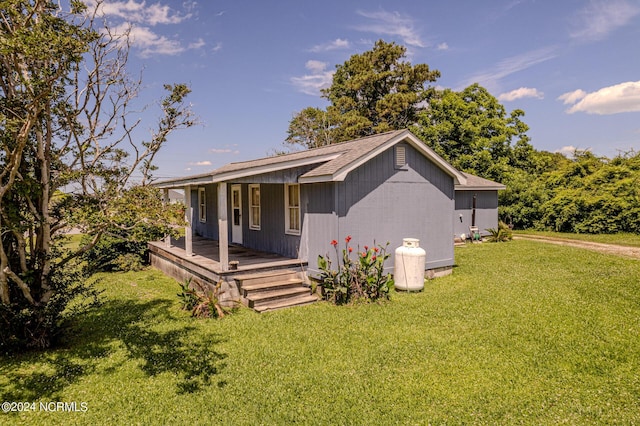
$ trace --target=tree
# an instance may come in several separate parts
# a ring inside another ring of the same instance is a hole
[[[387,131],[407,128],[417,121],[418,112],[423,110],[433,92],[433,88],[426,84],[436,80],[440,75],[439,71],[430,69],[427,64],[418,64],[414,66],[405,60],[406,47],[378,40],[370,51],[354,55],[341,65],[337,65],[331,86],[321,92],[323,97],[329,100],[330,104],[325,111],[315,108],[304,109],[295,116],[290,123],[286,143],[291,145],[300,144],[307,148],[323,145],[328,140],[334,143]]]
[[[511,167],[526,168],[531,167],[531,155],[533,151],[526,133],[528,127],[521,119],[525,112],[518,109],[508,114],[502,104],[484,88],[476,83],[459,92],[448,89],[439,92],[432,98],[429,108],[420,112],[418,124],[411,129],[429,146],[457,168],[490,179],[502,181],[507,170]]]
[[[640,154],[624,154],[611,159],[596,156],[588,151],[576,151],[572,160],[565,163],[562,167],[540,176],[548,191],[548,198],[540,207],[540,218],[537,227],[563,232],[592,233],[640,232]]]
[[[115,229],[133,232],[141,226],[157,226],[169,233],[171,221],[176,219],[176,211],[168,209],[156,210],[159,193],[147,185],[152,178],[154,157],[174,130],[193,125],[194,119],[185,99],[190,90],[183,84],[167,85],[168,94],[159,105],[164,114],[149,141],[138,141],[133,134],[140,121],[131,119],[130,104],[137,97],[140,81],[131,79],[126,71],[128,55],[128,34],[115,34],[97,18],[96,10],[90,10],[81,2],[72,0],[70,10],[65,13],[55,3],[44,0],[7,0],[0,3],[0,129],[0,234],[0,351],[5,352],[17,348],[50,346],[59,331],[65,309],[76,296],[95,296],[95,291],[83,280],[88,272],[81,269],[78,257],[93,247],[105,233]],[[93,237],[88,243],[74,250],[65,250],[62,234],[68,227],[79,227]],[[141,174],[139,185],[132,185],[134,171]]]
[[[288,131],[288,136],[285,142],[291,145],[299,145],[307,149],[317,148],[323,146],[331,144],[333,139],[333,132],[328,113],[318,108],[308,107],[298,113],[294,117],[290,123]]]

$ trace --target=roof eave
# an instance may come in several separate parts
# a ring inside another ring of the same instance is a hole
[[[506,186],[504,185],[490,186],[473,186],[459,185],[455,185],[455,190],[458,191],[486,191],[501,190],[505,190]]]
[[[338,153],[327,154],[313,157],[294,160],[268,165],[254,167],[242,170],[233,171],[212,176],[213,182],[223,182],[272,172],[321,163],[324,163],[338,157],[342,153],[338,152]]]
[[[333,175],[331,179],[326,179],[321,181],[343,181],[350,172],[371,159],[375,157],[392,146],[403,141],[407,141],[415,148],[432,161],[449,176],[453,177],[455,185],[465,185],[467,181],[465,176],[435,152],[408,130],[405,130],[370,152],[366,155],[361,157],[356,161],[344,167]]]
[[[205,175],[197,175],[162,181],[152,184],[161,189],[182,188],[186,186],[203,184],[224,182],[247,177],[314,164],[327,162],[338,157],[342,152],[328,154],[282,162],[252,167],[246,169],[236,170],[228,172],[217,173],[215,170]]]
[[[187,186],[209,183],[213,182],[211,174],[206,175],[201,175],[168,180],[153,183],[152,185],[160,189],[172,189],[179,188],[181,189]]]

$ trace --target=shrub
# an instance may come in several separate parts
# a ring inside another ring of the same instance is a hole
[[[357,250],[357,260],[352,260],[351,255],[354,249],[349,244],[352,237],[348,236],[345,239],[345,247],[342,251],[341,258],[337,247],[338,243],[334,239],[331,243],[335,250],[339,265],[337,270],[331,269],[331,261],[329,257],[318,256],[318,265],[321,271],[319,280],[322,287],[324,299],[336,304],[345,304],[356,300],[375,301],[382,299],[389,299],[389,293],[393,285],[393,279],[391,274],[384,274],[384,264],[390,255],[386,252],[389,242],[384,246],[379,245],[372,248],[364,246],[364,251]]]
[[[490,242],[504,242],[512,240],[513,236],[512,235],[512,231],[508,225],[504,221],[499,221],[498,228],[490,228],[486,230],[492,235],[486,239]]]
[[[45,349],[54,345],[62,333],[78,315],[100,305],[100,291],[95,288],[95,280],[89,280],[85,269],[77,262],[71,261],[57,270],[50,277],[49,285],[56,290],[46,304],[34,306],[25,299],[16,297],[11,305],[0,303],[0,355],[4,355],[22,351],[26,349]],[[18,291],[14,287],[11,291]],[[30,281],[35,278],[30,276]],[[33,282],[27,281],[28,285]]]
[[[83,255],[83,259],[87,262],[87,268],[93,272],[138,271],[148,264],[148,242],[158,240],[165,236],[163,228],[156,226],[138,225],[134,231],[114,230],[107,234],[103,235],[95,246]],[[88,244],[94,236],[85,235],[81,241],[81,245]]]
[[[221,318],[235,311],[236,305],[229,307],[223,306],[220,302],[219,297],[221,294],[222,281],[219,281],[212,291],[206,284],[202,284],[197,282],[192,283],[191,278],[180,284],[182,292],[177,294],[182,302],[182,309],[191,311],[192,317],[203,318]]]

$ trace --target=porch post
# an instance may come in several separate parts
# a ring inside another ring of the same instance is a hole
[[[185,230],[185,250],[187,256],[193,256],[192,235],[192,224],[191,226],[192,218],[191,191],[191,187],[187,185],[184,188],[185,214],[185,219],[186,223]]]
[[[169,194],[169,190],[170,189],[167,188],[163,189],[163,203],[165,206],[170,203]],[[171,235],[167,234],[164,239],[166,248],[170,248],[171,246]]]
[[[219,245],[219,250],[220,266],[222,271],[227,271],[229,267],[228,246],[228,230],[227,207],[227,182],[218,182],[218,225],[219,235],[218,239]]]

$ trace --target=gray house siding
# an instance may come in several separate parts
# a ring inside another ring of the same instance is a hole
[[[427,253],[427,269],[453,265],[453,221],[451,215],[454,205],[454,184],[453,179],[409,145],[404,145],[406,152],[406,166],[399,168],[394,167],[394,147],[387,150],[351,172],[344,181],[333,184],[335,215],[325,210],[313,219],[313,228],[322,226],[322,229],[312,229],[314,238],[309,238],[309,270],[317,273],[316,257],[328,253],[333,255],[333,249],[329,243],[333,238],[339,242],[339,248],[344,247],[344,238],[349,234],[352,238],[352,244],[356,250],[358,244],[372,246],[374,242],[384,245],[388,241],[391,256],[386,264],[389,269],[393,268],[393,251],[402,244],[402,238],[418,238]],[[324,199],[331,200],[330,192],[325,188]],[[309,216],[314,216],[317,209],[309,208]]]
[[[261,230],[256,230],[249,227],[250,206],[249,201],[249,183],[241,183],[242,211],[241,215],[242,223],[242,245],[248,248],[274,253],[293,258],[300,258],[299,253],[301,236],[285,234],[285,217],[284,184],[276,183],[260,183],[270,181],[283,182],[296,182],[299,172],[290,173],[281,173],[260,175],[257,179],[252,179],[251,183],[259,183],[261,192]],[[191,188],[192,226],[194,234],[215,240],[219,239],[218,231],[217,198],[217,184],[209,184]],[[199,188],[205,188],[207,209],[206,222],[200,222],[198,199]],[[305,190],[306,185],[301,185],[301,225],[304,235],[306,205],[305,201],[308,197]],[[228,182],[227,189],[227,199],[230,200],[232,186],[239,182]],[[232,220],[232,207],[228,201],[227,206],[227,217]],[[230,242],[232,236],[231,223],[229,223],[228,237]]]
[[[473,204],[473,196],[476,195],[476,212],[475,223],[482,235],[488,235],[487,228],[497,228],[498,224],[498,190],[476,191],[457,190],[455,196],[455,202],[454,223],[455,235],[460,236],[462,233],[469,235],[469,228],[472,224]]]
[[[217,186],[209,183],[209,185],[195,186],[191,188],[192,226],[193,232],[197,235],[218,240],[217,194]],[[199,188],[205,188],[206,208],[206,222],[201,222],[199,216],[199,211],[198,198]]]
[[[339,235],[338,222],[338,217],[336,213],[335,204],[335,183],[319,183],[315,184],[301,185],[303,197],[301,202],[305,205],[306,214],[303,218],[303,225],[300,250],[301,258],[307,260],[310,269],[317,270],[317,259],[318,255],[323,255],[332,254],[334,250],[330,245],[331,240],[339,240],[344,237]]]
[[[249,184],[241,184],[242,198],[243,246],[254,249],[278,254],[292,258],[299,258],[300,236],[285,234],[285,211],[284,184],[260,184],[261,218],[260,230],[250,229],[249,224]],[[304,194],[301,187],[301,208],[302,228],[304,225]]]

